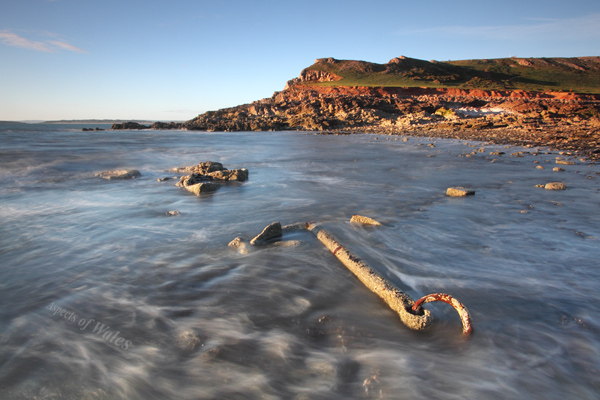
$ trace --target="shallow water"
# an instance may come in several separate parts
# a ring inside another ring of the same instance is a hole
[[[566,172],[553,172],[555,154],[509,155],[526,149],[485,146],[486,152],[460,158],[484,145],[466,142],[364,135],[324,136],[301,133],[213,133],[166,131],[83,132],[75,125],[0,126],[0,302],[0,399],[211,399],[484,398],[595,399],[600,391],[600,306],[598,302],[600,245],[600,166],[580,163],[564,166]],[[463,302],[471,311],[475,332],[468,340],[462,337],[459,317],[448,304],[426,304],[437,320],[427,332],[410,332],[384,303],[366,289],[308,232],[287,233],[283,239],[302,241],[298,247],[263,246],[241,255],[226,246],[236,236],[252,237],[272,222],[319,221],[344,244],[415,299],[432,292],[448,292]],[[227,168],[249,168],[248,182],[225,185],[215,193],[197,197],[174,186],[174,181],[158,182],[168,169],[210,160],[222,162]],[[127,181],[107,181],[94,176],[98,171],[137,168],[143,177]],[[475,197],[446,198],[445,188],[458,185],[476,189]],[[362,227],[347,222],[354,213],[381,220],[383,227]],[[559,180],[568,184],[566,191],[547,191],[534,185]],[[508,154],[494,157],[488,153],[500,150]],[[166,216],[173,209],[182,214]]]

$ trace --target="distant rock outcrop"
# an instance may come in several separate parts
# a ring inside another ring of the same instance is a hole
[[[126,122],[122,123],[116,123],[111,126],[111,130],[133,130],[150,129],[150,126],[139,124],[141,123],[133,122]]]

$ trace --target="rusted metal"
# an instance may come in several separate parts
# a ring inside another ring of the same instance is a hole
[[[411,329],[416,330],[423,330],[429,326],[433,320],[430,311],[424,309],[414,313],[411,309],[413,302],[412,298],[383,277],[376,271],[338,242],[329,232],[322,228],[317,224],[309,223],[306,228],[314,234],[320,242],[369,289],[378,295],[382,300],[386,302],[391,309],[397,312],[402,322]]]
[[[460,315],[463,325],[463,335],[469,335],[472,331],[470,316],[466,307],[450,295],[441,293],[436,293],[425,296],[415,302],[408,294],[402,291],[342,245],[330,233],[315,222],[297,223],[285,227],[297,229],[303,226],[309,231],[314,234],[321,243],[367,287],[389,305],[391,309],[397,312],[402,322],[412,330],[423,330],[430,326],[433,319],[430,311],[422,308],[422,304],[435,301],[443,301],[453,306]]]
[[[471,320],[470,315],[466,307],[459,301],[451,296],[447,294],[441,293],[433,293],[425,296],[416,301],[412,306],[412,310],[415,311],[419,310],[423,304],[436,301],[441,301],[447,303],[451,305],[455,308],[459,315],[461,319],[463,326],[463,335],[470,335],[472,332]]]

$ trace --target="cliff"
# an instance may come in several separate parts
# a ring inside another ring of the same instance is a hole
[[[461,61],[442,63],[398,57],[385,64],[378,64],[361,61],[342,61],[331,58],[317,60],[314,65],[303,70],[298,78],[290,80],[283,91],[274,93],[272,97],[230,108],[207,112],[184,123],[154,123],[152,129],[181,129],[211,131],[257,131],[290,130],[382,133],[477,139],[505,143],[535,145],[547,145],[562,149],[583,151],[597,155],[600,135],[600,57],[589,57],[570,59],[512,59]],[[561,78],[582,84],[580,92],[560,90],[551,80]],[[524,90],[524,88],[543,85],[547,90]],[[379,86],[372,84],[384,80],[391,85]],[[349,86],[347,82],[361,82],[366,85]],[[502,79],[508,83],[501,85]]]

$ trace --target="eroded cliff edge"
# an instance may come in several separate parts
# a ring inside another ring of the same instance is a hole
[[[346,133],[361,132],[468,139],[535,146],[548,146],[564,150],[577,150],[597,159],[600,152],[598,144],[600,137],[600,95],[576,93],[568,91],[551,91],[539,92],[514,89],[496,89],[490,90],[474,88],[339,86],[334,85],[343,78],[335,73],[307,68],[296,79],[290,80],[283,91],[274,93],[272,97],[230,108],[207,112],[185,123],[153,123],[152,129],[180,129],[210,131],[255,131],[296,130]],[[590,57],[585,67],[600,69],[600,61]],[[314,65],[331,64],[333,59],[320,59]],[[431,79],[445,79],[439,73]],[[466,77],[470,82],[479,77]],[[573,69],[584,67],[574,63]]]

